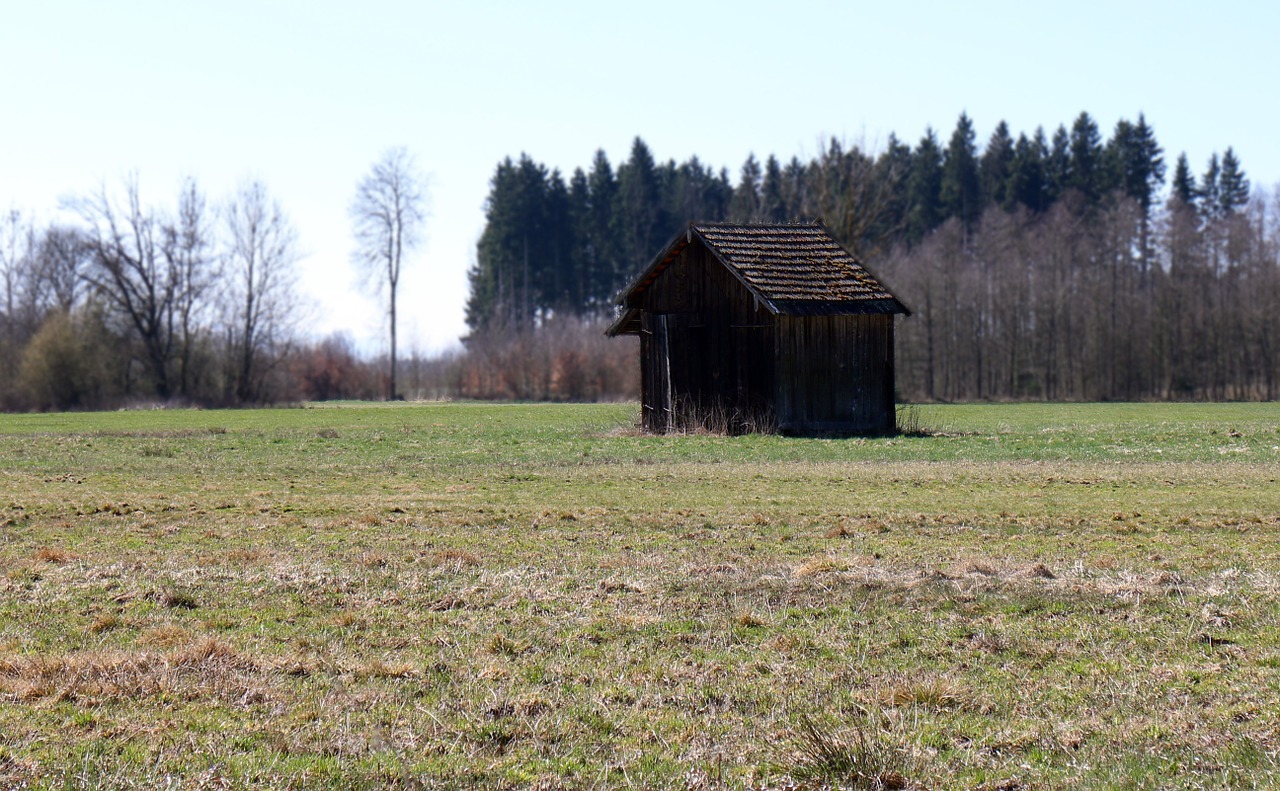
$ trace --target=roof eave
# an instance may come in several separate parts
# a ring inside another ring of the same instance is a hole
[[[799,317],[808,316],[875,315],[909,315],[909,311],[895,298],[890,298],[851,300],[786,300],[777,302],[777,308],[782,314]]]
[[[639,325],[641,311],[637,308],[623,308],[619,315],[611,325],[605,331],[606,337],[616,337],[622,335],[640,334],[641,329]]]
[[[615,304],[626,307],[628,301],[633,294],[645,288],[653,282],[689,243],[692,237],[693,224],[689,223],[686,229],[677,234],[673,238],[640,274],[634,279],[615,297]]]

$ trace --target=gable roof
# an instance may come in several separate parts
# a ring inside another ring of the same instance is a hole
[[[622,313],[606,333],[612,335],[638,332],[639,309],[631,304],[697,239],[772,313],[801,316],[881,313],[910,314],[909,310],[836,241],[821,223],[769,224],[691,223],[685,231],[679,234],[617,298]]]

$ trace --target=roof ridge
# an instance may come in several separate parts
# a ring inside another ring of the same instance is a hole
[[[620,304],[626,303],[631,296],[648,288],[666,268],[677,260],[685,248],[697,240],[750,291],[776,314],[780,305],[801,306],[805,314],[811,314],[822,304],[824,313],[907,312],[905,308],[874,275],[833,236],[830,230],[820,220],[776,223],[690,222],[619,297]],[[792,308],[783,307],[782,312],[791,312]]]
[[[755,230],[762,229],[785,228],[809,228],[820,229],[824,227],[820,224],[812,221],[796,221],[761,223],[717,221],[694,221],[689,224],[696,228],[708,227],[713,228],[727,228],[731,227],[746,228]]]

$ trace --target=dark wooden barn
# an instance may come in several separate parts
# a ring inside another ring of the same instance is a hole
[[[642,372],[642,419],[644,427],[657,433],[702,427],[733,432],[776,429],[786,433],[817,434],[887,433],[894,429],[894,316],[910,312],[819,224],[691,224],[672,241],[619,297],[619,315],[607,335],[639,334]]]

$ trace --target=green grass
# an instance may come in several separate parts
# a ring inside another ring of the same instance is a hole
[[[921,406],[929,436],[842,440],[637,434],[634,405],[342,405],[299,409],[0,416],[0,787],[353,787],[730,788],[872,783],[862,766],[930,788],[1267,788],[1280,776],[1280,407],[1271,404]]]

